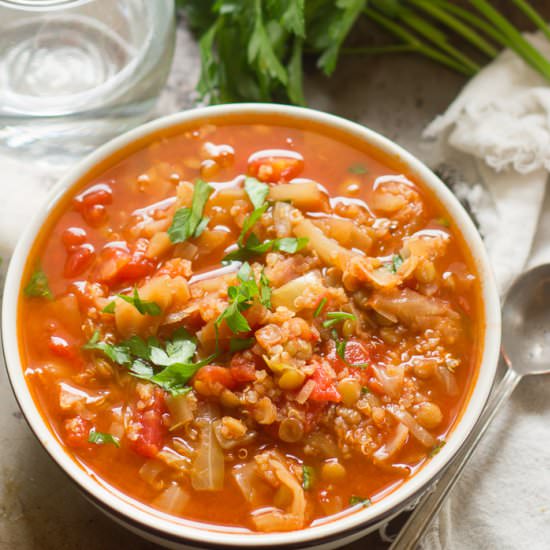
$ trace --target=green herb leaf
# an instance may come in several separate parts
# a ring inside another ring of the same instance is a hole
[[[99,331],[95,331],[91,338],[83,347],[84,350],[100,351],[114,362],[120,365],[127,365],[131,363],[131,356],[128,349],[125,344],[117,345],[108,343],[100,340],[100,335]]]
[[[355,506],[360,504],[364,507],[370,507],[372,503],[370,499],[369,498],[365,498],[358,496],[354,495],[350,497],[349,502],[350,506]]]
[[[120,447],[120,443],[119,438],[109,433],[100,432],[95,430],[95,428],[92,428],[89,433],[88,442],[93,443],[97,445],[112,444],[118,448]]]
[[[304,248],[307,244],[309,240],[308,238],[294,238],[290,237],[288,238],[284,238],[276,239],[272,241],[273,245],[273,250],[276,250],[289,253],[295,253]]]
[[[352,174],[359,175],[363,175],[368,173],[368,171],[364,165],[360,163],[354,163],[348,167],[348,172]]]
[[[393,254],[392,259],[390,267],[390,271],[393,273],[397,273],[397,272],[403,263],[404,261],[401,255],[399,254]]]
[[[44,271],[38,266],[31,276],[29,281],[24,290],[24,294],[29,297],[42,297],[53,301],[53,295],[50,289],[47,277]]]
[[[244,187],[247,194],[255,210],[263,207],[269,192],[269,186],[265,183],[261,182],[253,177],[247,177],[245,180]]]
[[[450,226],[451,225],[449,220],[448,219],[444,217],[441,217],[436,220],[436,221],[438,224],[444,227],[449,228]]]
[[[318,305],[313,314],[313,317],[316,318],[321,314],[327,302],[327,298],[325,297],[323,297],[320,301]]]
[[[271,299],[272,291],[269,280],[263,270],[260,276],[260,285],[259,289],[260,293],[259,299],[261,304],[268,309],[272,309]]]
[[[327,320],[322,323],[323,328],[330,328],[339,323],[346,320],[356,320],[355,315],[350,313],[344,312],[328,312],[326,316]]]
[[[173,243],[183,242],[190,238],[199,236],[205,228],[208,222],[208,218],[203,218],[203,212],[207,201],[213,191],[213,187],[201,179],[197,179],[194,185],[193,195],[191,208],[187,207],[180,208],[175,212],[172,223],[168,231],[168,235]]]
[[[310,466],[304,465],[302,468],[302,486],[304,490],[308,490],[312,489],[314,481],[314,469]]]
[[[117,296],[128,303],[134,306],[138,312],[143,315],[147,315],[156,316],[160,315],[162,311],[159,305],[155,302],[142,300],[139,295],[138,291],[136,287],[134,287],[133,296],[130,296],[122,294],[118,294]]]
[[[446,442],[445,440],[440,440],[431,450],[429,453],[429,458],[433,457],[439,453],[444,446],[445,446]]]
[[[249,338],[231,338],[229,348],[231,353],[239,351],[248,349],[254,345],[255,341],[254,336]]]
[[[266,202],[265,204],[257,208],[250,214],[245,219],[242,229],[237,242],[241,247],[247,234],[250,230],[259,220],[264,213],[265,213],[269,206]]]
[[[111,301],[107,306],[105,306],[102,310],[103,313],[114,314],[115,312],[116,303],[115,301]]]

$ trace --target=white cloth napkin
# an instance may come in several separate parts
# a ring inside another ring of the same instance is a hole
[[[515,277],[525,268],[550,261],[550,196],[543,200],[548,172],[550,168],[550,86],[511,51],[506,51],[470,81],[445,114],[437,118],[426,130],[425,137],[438,137],[444,161],[453,163],[457,149],[467,159],[474,159],[479,180],[460,184],[458,191],[466,198],[479,222],[500,289],[503,294]],[[535,550],[550,549],[550,468],[548,464],[550,445],[550,379],[546,377],[524,381],[495,422],[424,541],[423,548],[431,550],[513,549],[528,548]],[[546,56],[550,58],[550,42],[538,35],[528,36]],[[486,210],[487,195],[497,208]]]

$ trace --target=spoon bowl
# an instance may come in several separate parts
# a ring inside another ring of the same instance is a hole
[[[503,329],[502,340],[503,356],[509,368],[522,376],[550,373],[550,264],[544,264],[532,269],[518,278],[511,288],[506,298],[503,310]]]

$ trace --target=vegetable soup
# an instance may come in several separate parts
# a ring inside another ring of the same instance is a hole
[[[370,505],[405,482],[440,449],[467,402],[480,362],[484,329],[480,284],[471,256],[452,219],[427,189],[399,163],[349,136],[287,120],[259,116],[211,120],[161,132],[105,161],[67,194],[42,231],[28,261],[19,307],[19,336],[27,381],[42,413],[67,452],[90,473],[138,501],[177,518],[260,532],[296,530]]]

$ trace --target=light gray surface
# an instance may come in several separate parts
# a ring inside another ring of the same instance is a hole
[[[4,368],[0,372],[0,417],[2,421],[0,448],[0,549],[43,550],[81,549],[86,550],[106,550],[126,548],[141,550],[155,548],[113,523],[86,501],[36,442],[25,422],[12,395]],[[307,80],[307,92],[311,106],[341,115],[369,126],[401,144],[422,159],[429,161],[433,155],[430,147],[420,144],[420,133],[425,124],[445,108],[465,82],[461,77],[417,57],[402,56],[373,59],[344,59],[334,76],[329,80],[312,71]],[[173,112],[192,105],[198,71],[196,46],[184,29],[180,27],[173,70],[166,94],[160,99],[159,114]],[[369,541],[368,548],[385,547],[376,538]],[[364,542],[355,544],[353,548],[364,548],[368,545]]]

